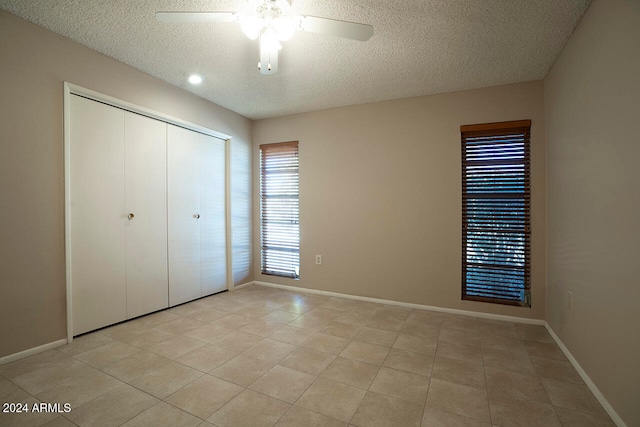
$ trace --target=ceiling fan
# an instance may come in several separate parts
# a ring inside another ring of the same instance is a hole
[[[156,12],[156,19],[168,23],[219,22],[239,22],[243,31],[251,41],[259,38],[260,56],[258,68],[262,74],[272,74],[278,71],[278,52],[282,47],[280,42],[288,40],[293,36],[295,30],[324,34],[362,41],[368,40],[373,34],[373,27],[370,25],[311,16],[290,16],[290,0],[251,0],[247,12]]]

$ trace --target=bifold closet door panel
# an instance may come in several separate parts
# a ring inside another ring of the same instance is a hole
[[[70,125],[70,228],[73,323],[73,333],[76,335],[118,322],[126,319],[125,242],[124,173],[124,111],[74,95],[70,98]]]
[[[172,125],[167,125],[167,167],[168,211],[168,248],[169,270],[169,305],[174,306],[197,298],[202,297],[200,255],[200,165],[199,161],[200,149],[199,133],[191,131]]]
[[[225,194],[226,188],[225,159],[226,141],[206,135],[200,135],[201,145],[200,165],[201,175],[201,254],[202,288],[203,295],[208,295],[227,289],[226,258],[226,223]]]
[[[125,230],[126,240],[127,317],[132,318],[168,307],[167,246],[166,141],[167,127],[166,123],[126,111],[125,116],[125,202],[127,218]]]

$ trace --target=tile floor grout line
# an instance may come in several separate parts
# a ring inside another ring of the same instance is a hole
[[[485,382],[485,391],[487,398],[487,405],[489,413],[489,423],[494,426],[493,420],[493,416],[491,410],[491,404],[489,394],[489,382],[487,377],[486,366],[484,360],[484,352],[482,352],[483,358],[483,374]]]

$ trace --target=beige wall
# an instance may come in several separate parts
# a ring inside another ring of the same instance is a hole
[[[253,156],[258,159],[259,144],[295,140],[300,141],[301,280],[284,279],[260,274],[258,206],[254,206],[254,274],[256,280],[327,291],[413,303],[542,319],[545,312],[545,141],[542,81],[349,107],[256,121],[253,130]],[[510,120],[532,119],[532,309],[461,300],[461,166],[460,125]],[[254,193],[258,194],[258,164],[254,161]],[[323,255],[323,266],[315,265],[315,254]]]
[[[544,81],[548,155],[548,288],[547,321],[628,426],[640,425],[640,299],[640,281],[637,270],[640,259],[640,167],[640,140],[637,128],[640,117],[640,3],[636,0],[594,0],[571,38]],[[573,309],[568,308],[567,291],[573,292]]]
[[[251,265],[250,199],[242,197],[250,195],[251,129],[252,124],[250,120],[195,96],[0,10],[0,127],[2,134],[0,141],[0,357],[52,342],[66,337],[64,231],[63,96],[63,80],[71,83],[228,134],[233,135],[232,172],[235,204],[233,208],[235,216],[248,218],[234,229],[234,277],[237,284],[252,280]]]

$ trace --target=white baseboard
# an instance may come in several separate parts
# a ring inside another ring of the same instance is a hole
[[[487,319],[538,325],[544,325],[547,323],[543,320],[537,319],[522,318],[514,316],[502,315],[447,308],[395,301],[375,298],[352,295],[333,292],[310,289],[258,281],[254,281],[252,284],[297,292],[302,292],[357,300],[382,304],[425,310],[441,312],[452,314],[469,316]]]
[[[66,338],[46,344],[9,355],[0,358],[0,366],[14,361],[46,351],[52,349],[62,346],[68,343]]]
[[[235,285],[233,289],[236,290],[253,285],[255,283],[252,281],[250,282],[244,283],[239,285]]]
[[[626,423],[621,418],[613,408],[591,379],[568,349],[549,325],[549,324],[545,322],[545,326],[547,330],[557,344],[573,366],[587,386],[614,422],[619,427],[627,427]]]

